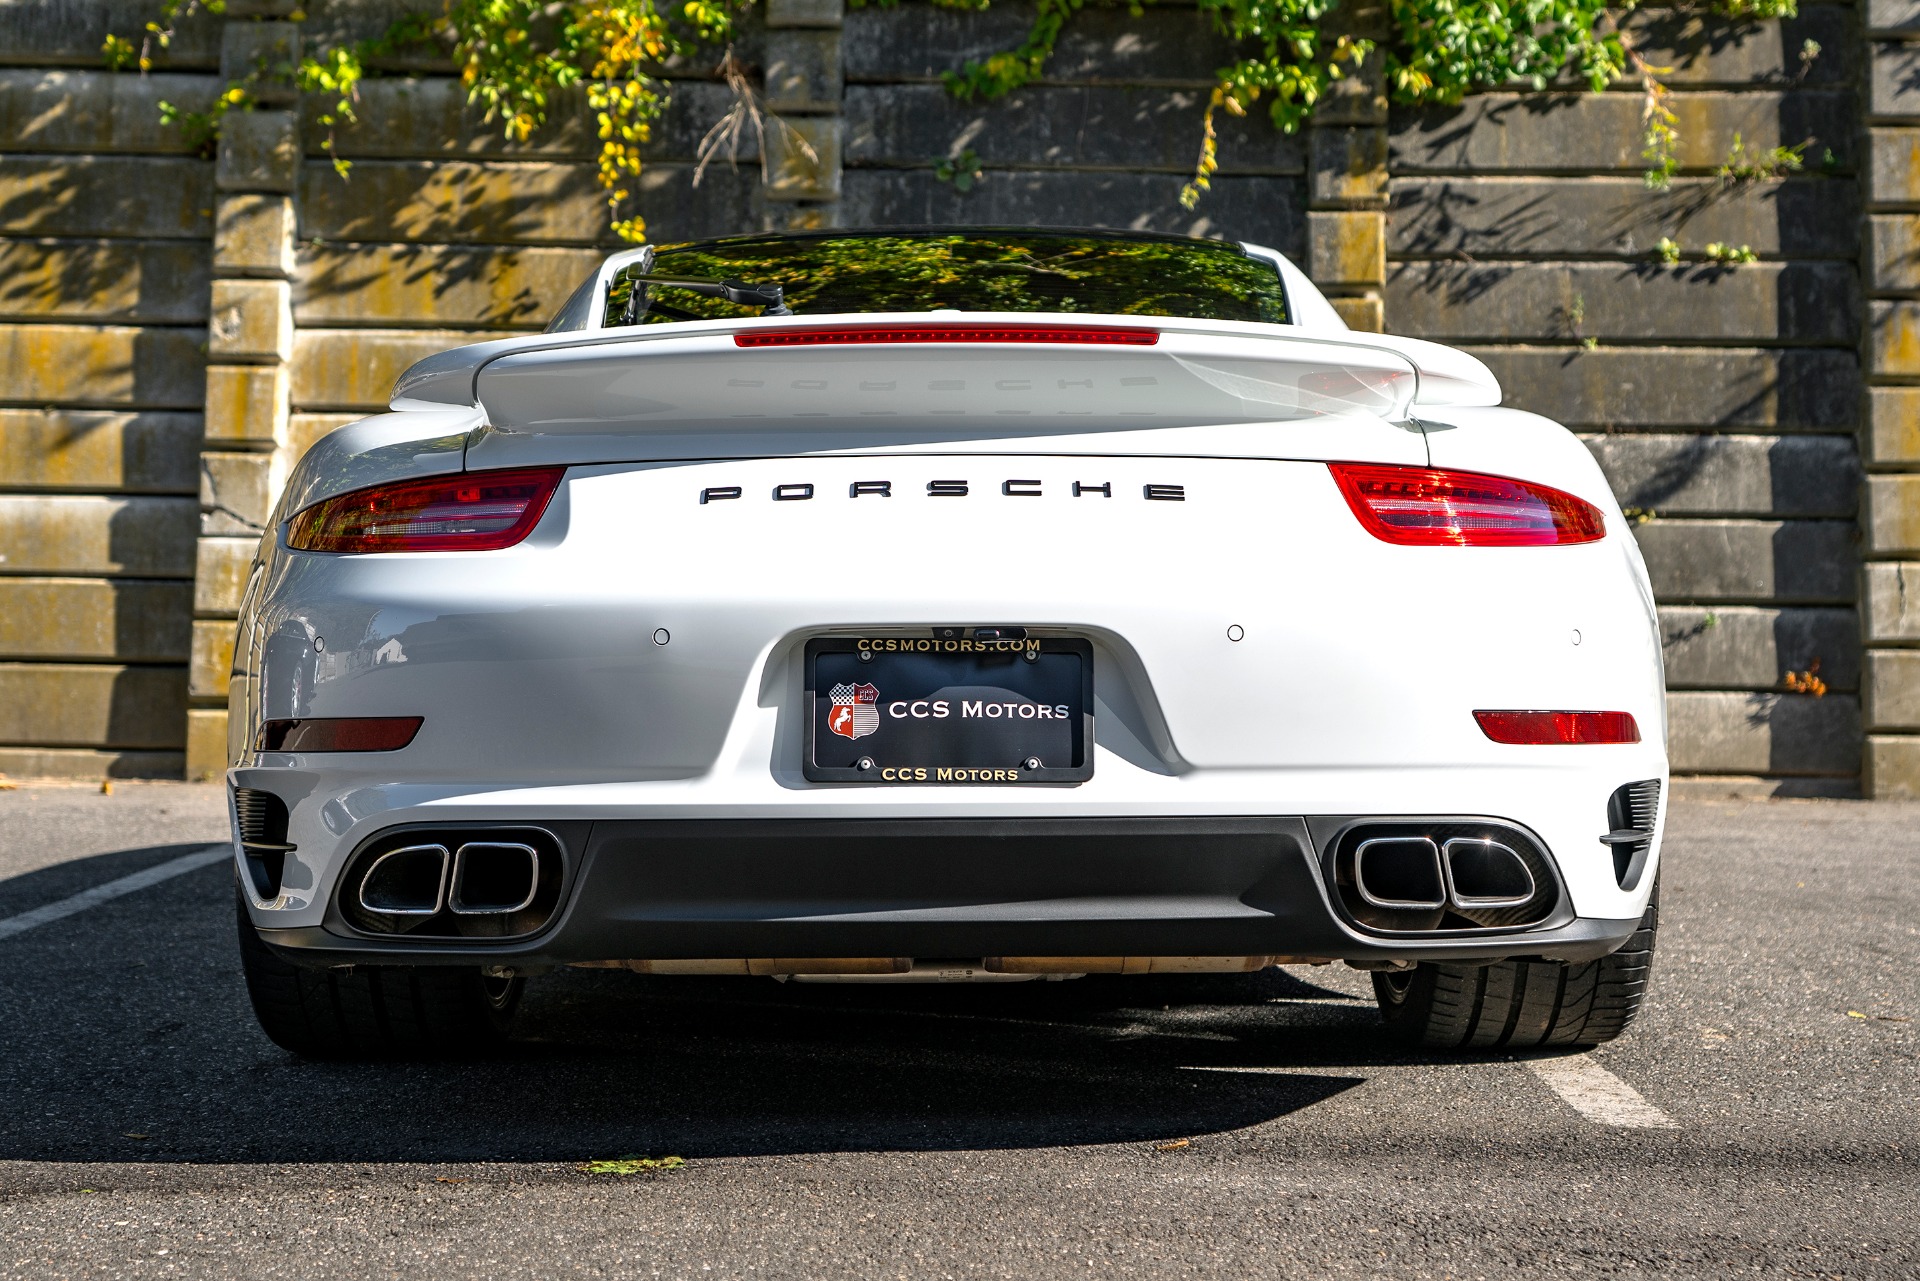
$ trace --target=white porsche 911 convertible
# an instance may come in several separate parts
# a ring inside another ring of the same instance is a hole
[[[526,977],[562,966],[871,981],[1235,972],[1337,960],[1371,971],[1388,1025],[1432,1046],[1586,1045],[1618,1036],[1642,1004],[1654,938],[1665,760],[1662,663],[1648,576],[1602,474],[1583,444],[1556,423],[1510,408],[1479,360],[1427,342],[1350,331],[1292,263],[1258,246],[1115,232],[920,228],[746,237],[616,253],[570,298],[545,334],[477,344],[425,359],[398,380],[390,412],[335,430],[298,463],[251,572],[235,647],[229,770],[246,980],[267,1035],[304,1056],[355,1057],[471,1049],[504,1034]]]

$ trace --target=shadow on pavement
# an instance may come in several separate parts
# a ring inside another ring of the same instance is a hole
[[[1102,978],[1011,985],[890,988],[789,984],[763,980],[645,978],[614,971],[563,971],[530,984],[515,1046],[489,1062],[350,1065],[303,1063],[266,1042],[248,1009],[232,935],[230,869],[216,864],[2,941],[0,999],[0,1159],[73,1162],[564,1161],[637,1153],[699,1157],[862,1150],[967,1150],[1162,1140],[1246,1127],[1310,1107],[1365,1081],[1370,1066],[1422,1061],[1385,1040],[1372,1007],[1287,973],[1186,979]],[[161,846],[63,864],[57,880],[70,893],[182,852]],[[0,901],[45,901],[54,881],[23,888],[2,882]]]
[[[181,856],[210,848],[209,842],[191,842],[144,847],[55,863],[9,877],[0,878],[0,920],[30,911],[116,879]]]

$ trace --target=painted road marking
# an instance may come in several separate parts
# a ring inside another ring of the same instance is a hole
[[[1650,1103],[1627,1083],[1584,1054],[1557,1057],[1545,1057],[1526,1060],[1527,1066],[1573,1109],[1597,1123],[1624,1128],[1677,1129],[1678,1125],[1671,1117]]]
[[[230,847],[216,846],[190,853],[143,870],[96,886],[66,898],[14,916],[0,919],[0,939],[5,939],[42,925],[67,917],[108,901],[152,886],[232,857]]]

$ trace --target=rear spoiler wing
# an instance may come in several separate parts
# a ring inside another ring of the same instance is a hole
[[[1502,390],[1489,369],[1474,356],[1422,340],[1338,330],[1173,318],[1022,313],[972,313],[941,323],[919,313],[742,319],[556,332],[475,344],[431,356],[415,364],[396,383],[392,408],[478,404],[497,430],[545,433],[605,432],[672,423],[676,429],[741,418],[835,415],[914,421],[966,413],[1073,415],[1163,425],[1261,421],[1357,411],[1395,422],[1415,418],[1420,408],[1498,405]],[[955,339],[956,331],[1114,329],[1151,336],[1143,345],[1109,346]],[[927,330],[927,340],[868,345],[850,332]],[[602,276],[643,254],[643,250],[609,257]],[[759,346],[771,332],[793,336],[791,346]],[[605,297],[596,277],[592,306]]]
[[[596,330],[604,327],[607,296],[615,275],[630,264],[637,264],[641,273],[651,271],[654,254],[652,245],[613,253],[605,258],[593,276],[572,294],[555,315],[546,330],[548,334]]]

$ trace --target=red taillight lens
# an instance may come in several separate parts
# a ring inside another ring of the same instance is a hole
[[[1473,714],[1486,736],[1497,743],[1521,745],[1566,744],[1614,744],[1637,743],[1642,740],[1635,719],[1630,713],[1591,711],[1476,710]]]
[[[1601,539],[1606,531],[1600,509],[1570,494],[1546,486],[1477,473],[1367,464],[1331,463],[1329,468],[1356,516],[1375,537],[1399,545],[1518,546],[1585,543]]]
[[[738,347],[784,347],[805,345],[994,343],[1156,346],[1159,335],[1157,330],[1123,327],[1006,326],[907,326],[866,326],[808,329],[767,329],[738,333],[733,337]]]
[[[289,523],[288,544],[298,550],[336,552],[492,551],[521,542],[540,520],[564,472],[564,467],[507,471],[463,473],[360,490],[330,498],[298,513]]]
[[[422,717],[384,717],[380,718],[313,718],[268,720],[262,726],[257,737],[257,749],[262,751],[313,752],[352,752],[391,751],[406,747],[414,738],[423,722]]]

